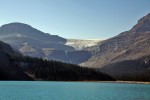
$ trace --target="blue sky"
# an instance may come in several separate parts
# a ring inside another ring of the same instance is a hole
[[[4,24],[5,24],[13,22],[20,22],[28,24],[44,32],[49,33],[53,35],[57,35],[61,36],[65,38],[88,39],[105,39],[116,35],[120,33],[121,32],[126,31],[132,28],[132,26],[136,24],[139,18],[140,18],[149,13],[150,13],[150,0],[0,0],[0,26]]]

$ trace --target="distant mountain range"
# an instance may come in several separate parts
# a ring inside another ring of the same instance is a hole
[[[79,64],[83,62],[88,60],[91,56],[90,52],[83,50],[85,48],[96,44],[99,41],[91,40],[68,40],[64,38],[55,35],[51,35],[47,33],[42,32],[26,24],[20,23],[9,23],[11,24],[7,24],[0,27],[0,40],[1,40],[11,45],[15,50],[20,52],[24,54],[24,55],[28,55],[33,57],[37,57],[45,59],[60,61],[75,64]],[[80,46],[77,45],[81,44],[80,45]]]
[[[1,40],[11,45],[15,50],[20,52],[25,55],[28,55],[33,57],[37,57],[50,60],[54,60],[75,64],[79,64],[82,66],[86,66],[100,70],[112,76],[119,79],[120,77],[118,78],[118,74],[121,76],[128,77],[126,76],[130,73],[134,73],[134,77],[139,77],[138,75],[140,72],[140,78],[141,76],[145,77],[143,73],[147,73],[147,75],[150,79],[150,69],[149,60],[150,52],[150,14],[147,14],[147,15],[140,19],[136,25],[131,29],[128,31],[123,32],[116,36],[105,40],[88,40],[66,39],[55,35],[51,35],[47,33],[42,32],[26,24],[20,23],[12,23],[4,25],[0,27],[0,40]],[[131,65],[125,65],[125,62],[129,63]],[[124,67],[120,66],[122,63]],[[142,63],[141,65],[138,62]],[[139,64],[140,66],[135,65]]]

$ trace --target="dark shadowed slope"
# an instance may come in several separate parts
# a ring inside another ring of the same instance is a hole
[[[15,54],[15,53],[9,45],[4,43],[0,41],[0,80],[32,80],[29,76],[24,73],[21,69],[15,66],[13,66],[10,60],[10,55]]]
[[[12,61],[19,67],[31,76],[36,80],[41,80],[58,81],[115,81],[115,79],[106,74],[91,68],[81,67],[77,65],[70,64],[54,61],[50,61],[37,58],[30,57],[26,57],[21,55],[19,56],[12,56],[11,61]]]
[[[135,60],[127,60],[119,62],[118,62],[111,64],[105,66],[99,69],[101,71],[110,75],[111,76],[112,76],[118,80],[131,81],[150,81],[150,56],[146,56]]]

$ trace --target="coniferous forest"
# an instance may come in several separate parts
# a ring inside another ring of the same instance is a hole
[[[128,81],[148,81],[149,83],[150,79],[150,56],[145,56],[141,58],[136,60],[129,60],[118,62],[111,64],[105,66],[99,69],[100,71],[108,74],[113,77],[117,80]]]
[[[52,61],[44,60],[39,58],[26,56],[19,55],[15,56],[14,55],[10,57],[10,61],[15,67],[20,68],[31,77],[35,80],[41,80],[58,81],[114,81],[114,79],[108,75],[94,69],[83,67],[79,67],[81,66],[65,63],[64,63],[56,61]]]

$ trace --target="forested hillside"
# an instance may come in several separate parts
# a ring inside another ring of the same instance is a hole
[[[10,57],[10,61],[14,64],[13,65],[20,68],[30,76],[36,80],[42,80],[59,81],[107,81],[111,80],[110,81],[114,80],[114,79],[106,74],[100,72],[93,69],[84,67],[85,68],[76,65],[64,63],[59,62],[55,61],[51,61],[45,60],[39,58],[24,56],[20,55],[21,56],[15,56],[14,55]]]
[[[101,69],[100,67],[100,71],[101,71],[108,74],[113,77],[117,80],[132,81],[150,81],[150,56],[145,56],[141,58],[136,60],[128,60],[115,63],[105,66],[104,65]]]

